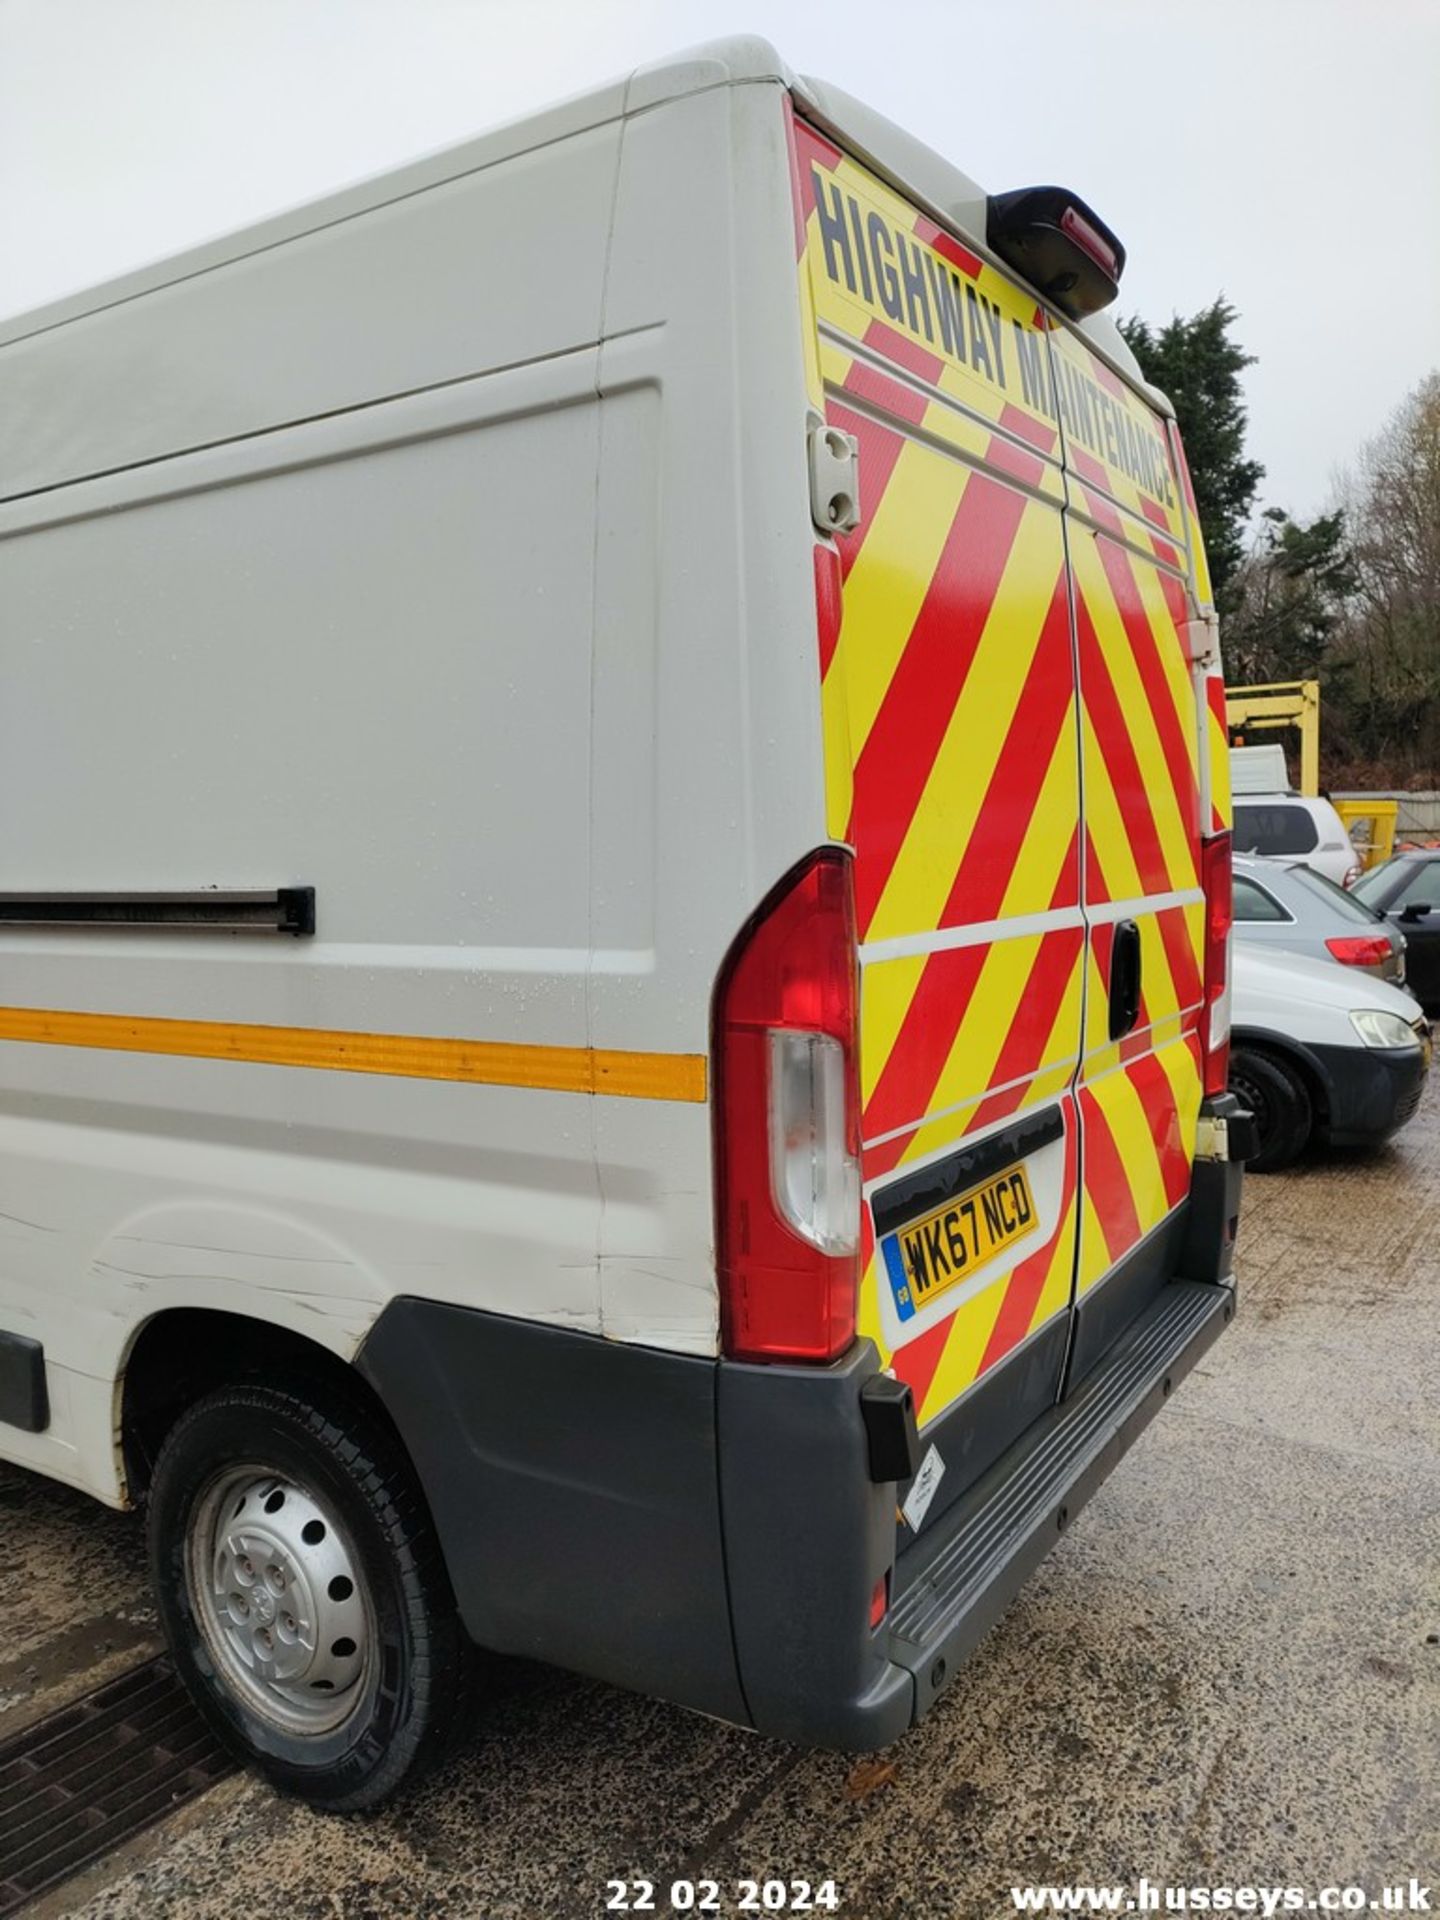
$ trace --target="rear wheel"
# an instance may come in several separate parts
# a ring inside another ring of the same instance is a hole
[[[148,1515],[151,1567],[164,1626],[179,1672],[210,1724],[239,1757],[258,1766],[280,1787],[337,1812],[373,1807],[414,1777],[439,1750],[463,1713],[470,1654],[413,1472],[394,1439],[358,1399],[315,1407],[301,1389],[244,1383],[212,1392],[183,1415],[164,1442],[151,1484]]]
[[[1243,1047],[1232,1049],[1229,1070],[1229,1088],[1255,1116],[1258,1148],[1246,1164],[1248,1172],[1263,1173],[1284,1169],[1298,1159],[1310,1139],[1313,1125],[1313,1107],[1307,1087],[1297,1071],[1279,1056]]]

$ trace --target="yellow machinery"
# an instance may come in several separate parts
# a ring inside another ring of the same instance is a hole
[[[1304,680],[1226,689],[1227,722],[1232,735],[1294,728],[1300,733],[1301,747],[1300,793],[1312,796],[1319,794],[1319,724],[1320,690],[1318,680]],[[1374,866],[1390,856],[1394,845],[1398,807],[1396,801],[1349,799],[1334,804],[1364,866]],[[1356,835],[1355,827],[1368,821],[1368,832]]]
[[[1320,691],[1318,681],[1308,680],[1226,689],[1227,722],[1232,734],[1297,728],[1301,739],[1301,793],[1312,796],[1319,795],[1319,717]]]
[[[1339,799],[1334,802],[1336,810],[1349,835],[1362,865],[1368,869],[1389,858],[1394,847],[1398,809],[1397,801],[1380,799]],[[1356,827],[1368,821],[1368,832],[1357,832]]]

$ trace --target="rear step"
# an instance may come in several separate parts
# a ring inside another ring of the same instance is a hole
[[[1233,1287],[1176,1281],[1168,1285],[1068,1400],[1044,1414],[896,1566],[898,1592],[889,1617],[889,1657],[915,1674],[917,1720],[927,1711],[951,1674],[999,1617],[1013,1595],[1154,1415],[1161,1403],[1230,1322],[1236,1305]]]

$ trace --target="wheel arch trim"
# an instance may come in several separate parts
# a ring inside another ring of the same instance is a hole
[[[1231,1053],[1248,1046],[1258,1051],[1272,1053],[1301,1072],[1311,1098],[1317,1124],[1327,1125],[1330,1117],[1332,1088],[1330,1078],[1322,1063],[1305,1043],[1267,1029],[1252,1027],[1236,1027],[1231,1032]]]

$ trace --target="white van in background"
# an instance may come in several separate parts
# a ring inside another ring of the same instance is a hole
[[[1230,751],[1231,786],[1234,805],[1234,854],[1300,861],[1341,887],[1349,887],[1361,873],[1361,865],[1341,818],[1327,797],[1298,794],[1290,786],[1283,748],[1274,742],[1252,747],[1233,747]]]

